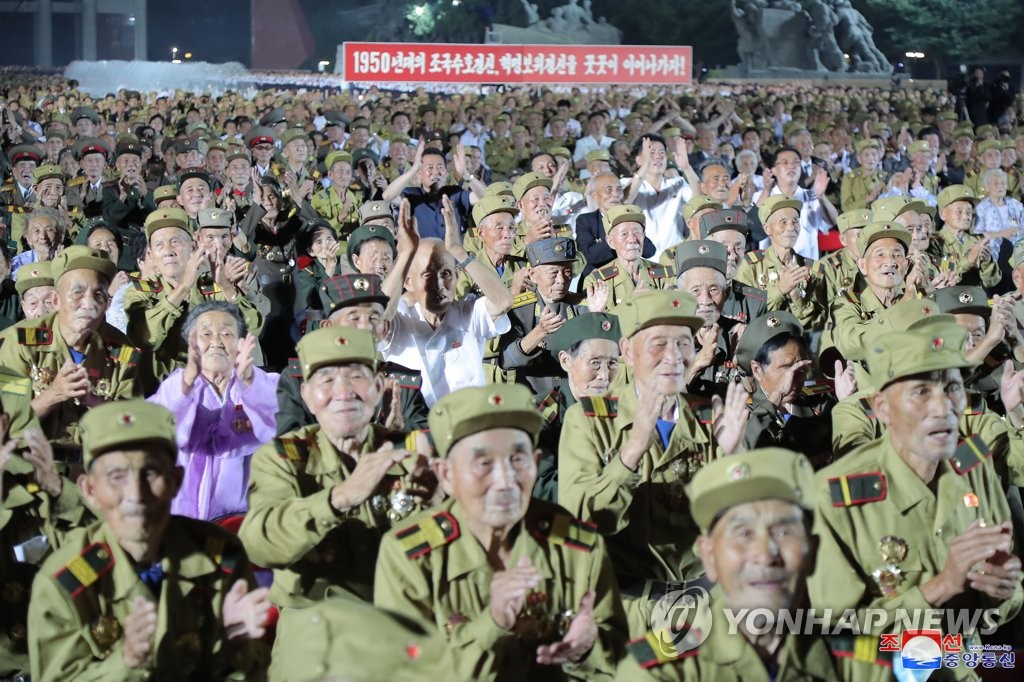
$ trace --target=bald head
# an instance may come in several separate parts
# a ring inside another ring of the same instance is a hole
[[[618,177],[612,173],[602,173],[595,176],[592,180],[592,193],[601,213],[605,213],[613,206],[622,204],[623,200],[623,189]]]
[[[454,299],[454,291],[456,280],[455,261],[445,248],[444,242],[438,239],[421,239],[411,263],[405,282],[405,286],[413,300],[426,310],[435,314],[443,314]]]

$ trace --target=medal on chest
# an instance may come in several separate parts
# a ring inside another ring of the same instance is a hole
[[[905,540],[896,536],[884,536],[878,542],[878,550],[884,563],[871,574],[874,579],[882,595],[890,598],[899,595],[899,586],[903,579],[902,571],[898,566],[907,556],[908,546]]]

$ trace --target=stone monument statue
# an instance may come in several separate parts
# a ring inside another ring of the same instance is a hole
[[[794,0],[731,0],[731,15],[738,34],[737,50],[740,57],[740,67],[743,73],[766,72],[819,71],[883,75],[891,73],[892,67],[873,42],[871,27],[862,14],[852,7],[849,0],[807,0],[804,6]]]
[[[494,24],[488,34],[488,41],[513,44],[621,44],[621,31],[608,23],[604,16],[594,20],[591,0],[583,0],[582,5],[579,0],[567,0],[565,5],[554,7],[547,18],[541,18],[536,4],[526,0],[520,0],[527,17],[527,26],[523,27],[500,24]]]

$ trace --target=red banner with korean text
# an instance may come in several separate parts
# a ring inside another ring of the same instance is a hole
[[[686,46],[518,45],[482,44],[383,43],[345,42],[343,46],[343,77],[349,82],[395,82],[573,84],[664,84],[681,85],[690,83],[692,47]]]

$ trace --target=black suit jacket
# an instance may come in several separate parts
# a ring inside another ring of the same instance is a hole
[[[580,277],[581,283],[591,271],[613,261],[616,255],[606,242],[606,235],[600,211],[596,210],[581,214],[577,217],[576,226],[576,242],[579,250],[586,260],[586,265]],[[656,250],[652,242],[645,237],[642,254],[643,258],[651,258]]]

